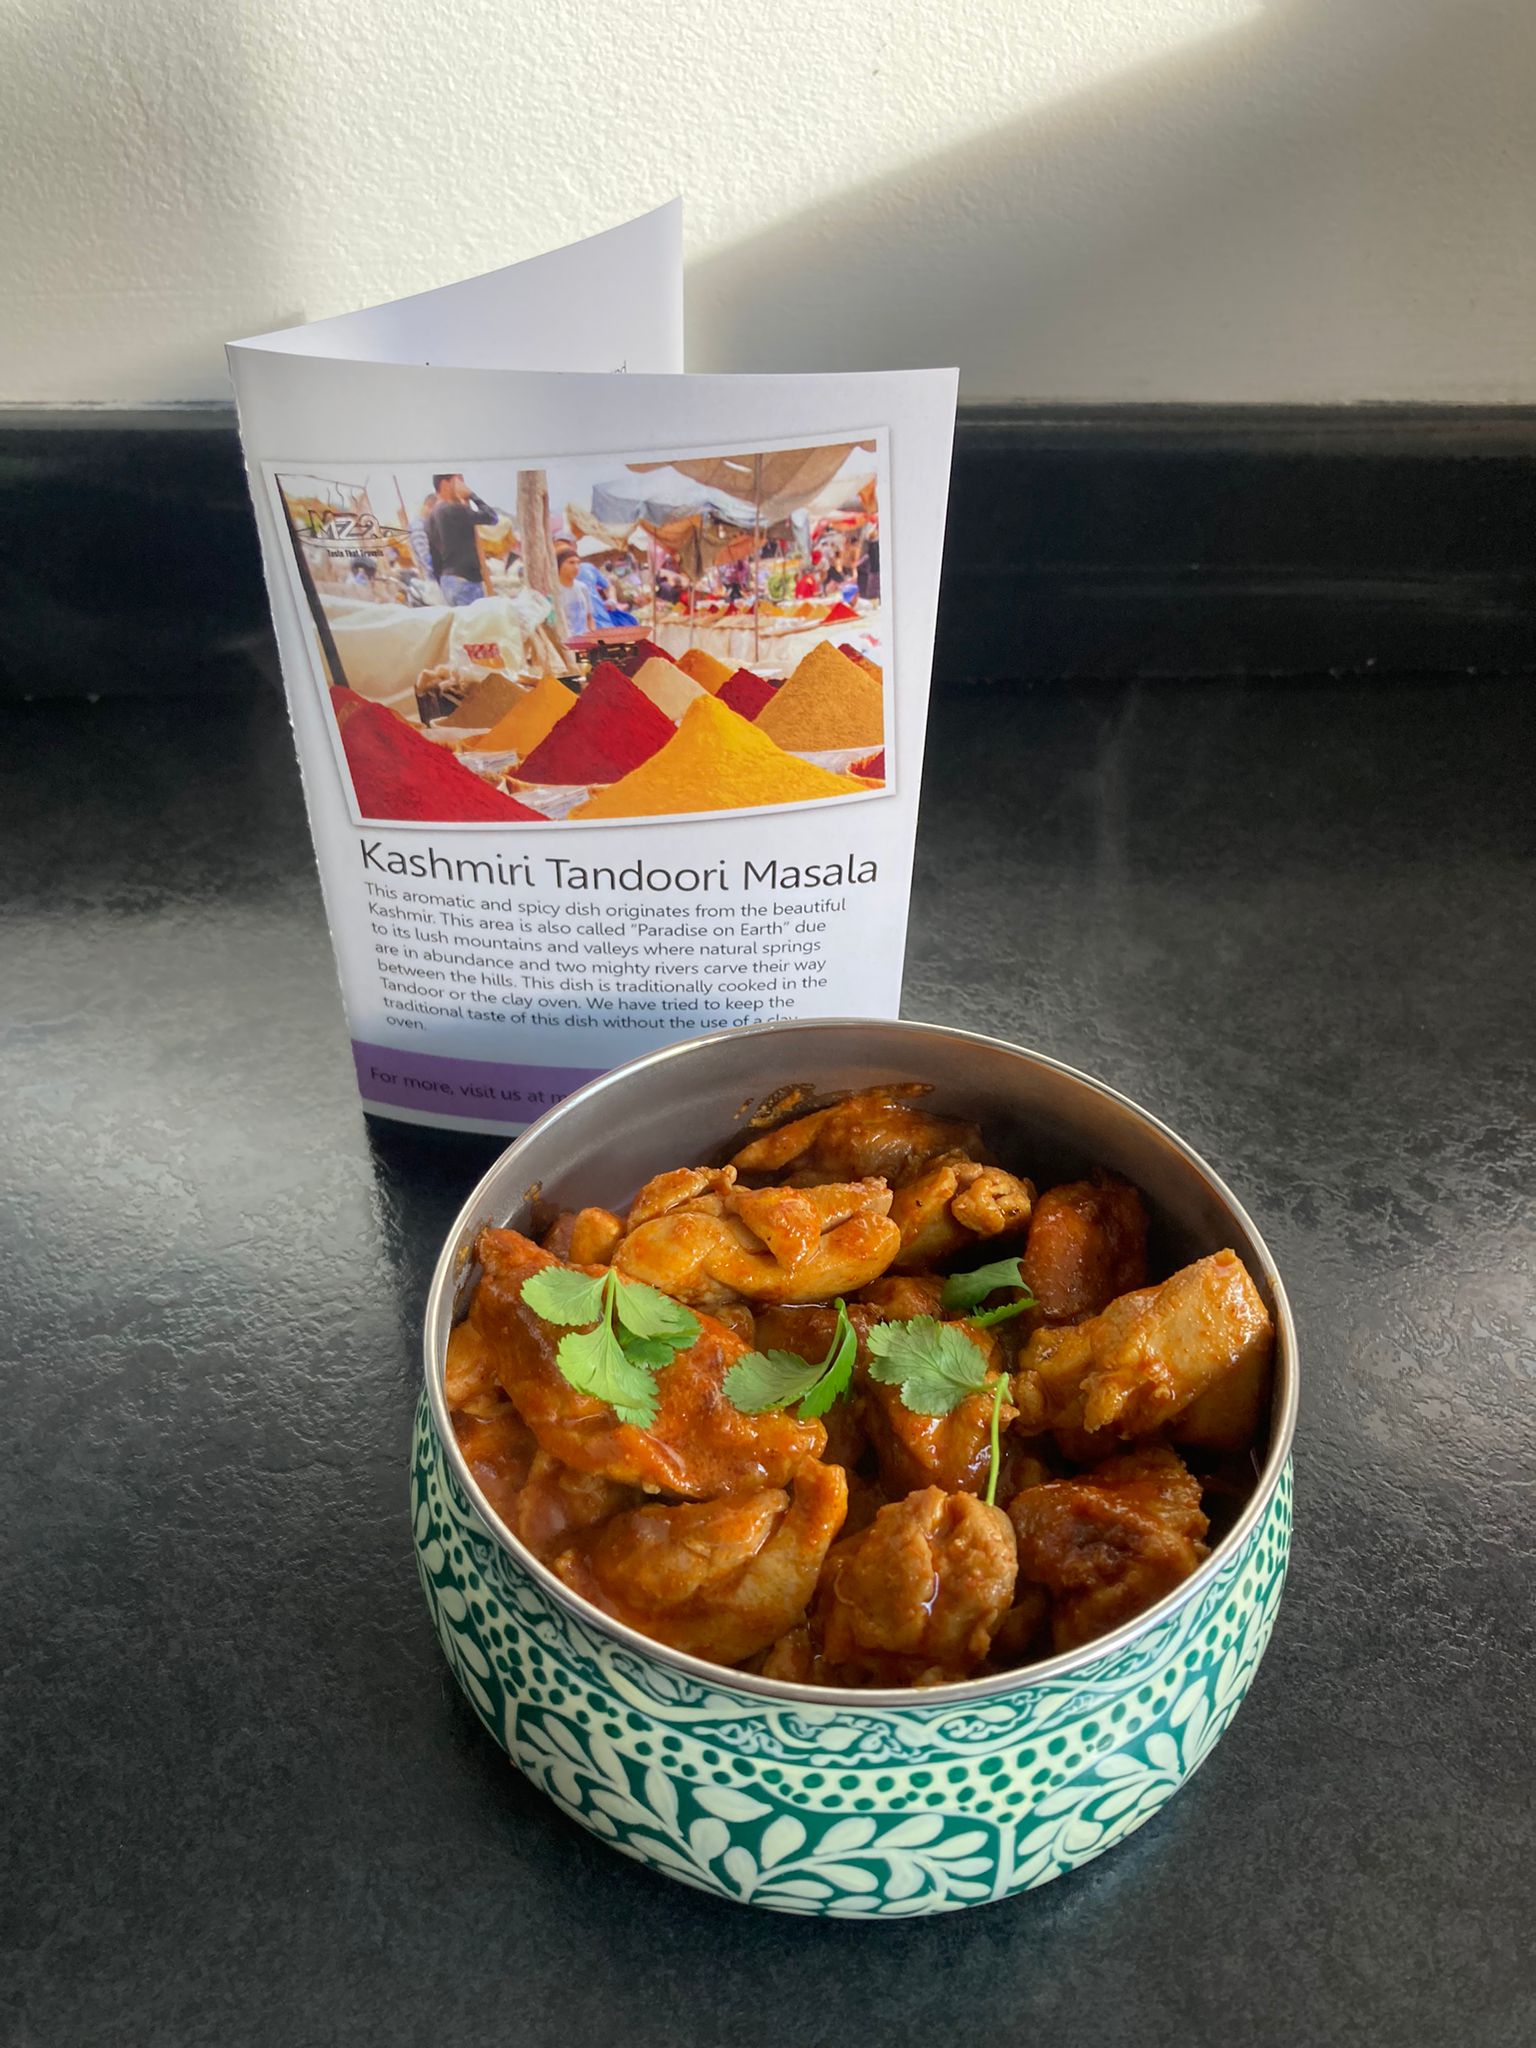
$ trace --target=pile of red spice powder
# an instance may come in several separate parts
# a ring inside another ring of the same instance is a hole
[[[716,692],[717,700],[748,720],[754,720],[774,695],[774,685],[742,666]]]
[[[468,823],[545,822],[541,815],[483,781],[445,749],[424,738],[394,712],[347,689],[332,686],[330,696],[359,809],[366,818],[415,822]]]
[[[855,609],[840,601],[826,613],[822,623],[828,625],[856,619],[860,616]]]
[[[615,645],[605,650],[605,660],[626,675],[633,676],[650,658],[658,658],[675,663],[675,658],[649,639],[642,638],[632,642]]]
[[[885,751],[882,747],[874,753],[852,764],[850,773],[866,778],[884,780],[886,772]]]
[[[676,726],[612,662],[604,661],[593,671],[575,705],[517,769],[518,781],[529,783],[589,785],[616,781],[644,762],[675,736]]]

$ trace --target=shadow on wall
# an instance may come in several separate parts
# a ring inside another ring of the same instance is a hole
[[[1235,24],[926,159],[920,121],[909,138],[915,161],[695,261],[688,274],[692,364],[701,369],[862,368],[959,361],[968,398],[1262,400],[1536,398],[1536,250],[1529,231],[1536,183],[1536,0],[1253,0]],[[274,49],[265,7],[225,9],[218,36],[200,33],[190,0],[102,8],[98,0],[26,0],[0,9],[0,124],[14,171],[0,223],[0,274],[8,275],[0,352],[34,368],[21,382],[59,396],[225,394],[219,342],[231,332],[285,325],[319,266],[366,304],[395,269],[401,192],[383,167],[418,148],[424,112],[445,116],[479,90],[456,49],[399,50],[387,82],[394,123],[375,123],[376,202],[328,177],[346,143],[317,87],[347,56],[346,24],[319,12],[312,47]],[[626,133],[637,205],[660,195],[677,147],[656,125]],[[722,139],[706,160],[719,191],[748,175],[762,134]],[[565,161],[541,173],[549,210],[577,209],[592,179]],[[486,262],[506,239],[519,194],[503,180],[481,230]],[[1094,36],[1094,7],[1060,8],[1062,46]],[[879,74],[848,91],[841,117],[855,130]],[[698,82],[701,129],[725,109],[706,74]],[[1175,33],[1186,0],[1158,0],[1147,11]],[[938,33],[963,0],[937,0]],[[1015,75],[1018,54],[998,48],[1001,75]]]
[[[1253,19],[1056,106],[847,193],[691,267],[687,284],[691,369],[887,368],[959,361],[965,398],[1319,401],[1389,398],[1512,401],[1536,397],[1529,340],[1536,323],[1536,260],[1530,230],[1536,183],[1536,6],[1521,0],[1257,0]]]

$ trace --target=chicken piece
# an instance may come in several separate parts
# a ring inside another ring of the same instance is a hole
[[[719,1303],[711,1312],[715,1320],[739,1339],[749,1348],[756,1348],[754,1313],[750,1304],[745,1302]]]
[[[848,1507],[842,1530],[843,1537],[851,1537],[870,1525],[882,1507],[888,1504],[888,1496],[877,1479],[845,1466],[848,1479]]]
[[[1131,1440],[1112,1429],[1090,1431],[1080,1424],[1059,1426],[1050,1434],[1056,1449],[1067,1465],[1074,1468],[1090,1467],[1126,1451]],[[1154,1444],[1163,1440],[1161,1433],[1154,1433],[1140,1441]]]
[[[950,1259],[980,1240],[1022,1235],[1029,1222],[1034,1195],[1033,1184],[997,1168],[962,1159],[931,1166],[899,1189],[894,1196],[890,1215],[901,1231],[901,1247],[896,1263],[902,1269],[919,1270]]]
[[[1099,1352],[1084,1382],[1083,1425],[1090,1431],[1112,1429],[1122,1436],[1147,1435],[1183,1414],[1195,1401],[1229,1377],[1267,1373],[1273,1346],[1273,1322],[1238,1254],[1228,1248],[1180,1270],[1156,1288],[1154,1300],[1109,1349]]]
[[[836,1463],[851,1473],[864,1456],[868,1443],[862,1397],[856,1393],[852,1397],[838,1400],[821,1419],[827,1432],[827,1445],[822,1455],[825,1462]]]
[[[1237,1254],[1228,1248],[1185,1267],[1158,1286],[1125,1294],[1086,1323],[1037,1329],[1024,1349],[1015,1395],[1025,1429],[1109,1432],[1122,1439],[1149,1435],[1176,1421],[1196,1400],[1229,1376],[1267,1372],[1274,1331],[1269,1313]]]
[[[1185,1408],[1168,1430],[1169,1440],[1178,1445],[1230,1454],[1243,1452],[1258,1444],[1269,1405],[1271,1388],[1272,1344],[1252,1346],[1241,1363],[1233,1370],[1223,1375]]]
[[[932,1485],[952,1493],[980,1493],[986,1488],[990,1467],[990,1432],[995,1386],[999,1373],[990,1374],[986,1390],[966,1395],[947,1415],[925,1415],[907,1408],[897,1387],[871,1381],[866,1390],[867,1427],[878,1459],[881,1480],[888,1494],[894,1496]],[[1000,1427],[1006,1428],[1015,1414],[1005,1395],[1000,1412]]]
[[[812,1191],[771,1188],[756,1191],[734,1190],[726,1199],[726,1212],[735,1216],[763,1243],[776,1261],[791,1272],[798,1271],[818,1250],[824,1225],[823,1214],[835,1204],[827,1199],[834,1192],[829,1185]]]
[[[927,1415],[908,1408],[897,1386],[864,1377],[861,1388],[867,1429],[878,1460],[882,1482],[889,1494],[898,1497],[932,1485],[951,1493],[977,1493],[985,1488],[990,1468],[990,1436],[995,1387],[1001,1375],[998,1348],[992,1333],[962,1322],[955,1324],[982,1352],[989,1364],[986,1386],[966,1395],[947,1414]],[[1005,1389],[1000,1415],[1000,1428],[1007,1428],[1016,1413]]]
[[[505,1405],[506,1397],[497,1374],[494,1354],[475,1325],[466,1319],[453,1327],[447,1343],[444,1373],[444,1391],[449,1411],[490,1419]]]
[[[752,1342],[756,1350],[785,1350],[812,1363],[824,1360],[830,1350],[838,1329],[838,1315],[835,1306],[772,1304],[755,1311]],[[859,1340],[879,1318],[857,1301],[849,1305],[846,1312]]]
[[[1090,1179],[1048,1188],[1035,1202],[1022,1267],[1023,1278],[1036,1296],[1044,1321],[1054,1324],[1076,1322],[1100,1312],[1115,1298],[1147,1284],[1147,1215],[1140,1193],[1129,1183],[1103,1174]]]
[[[725,1199],[726,1214],[740,1217],[751,1232],[766,1239],[774,1230],[790,1239],[803,1234],[806,1218],[815,1226],[809,1250],[815,1250],[814,1237],[852,1218],[866,1213],[888,1218],[892,1203],[891,1191],[885,1181],[874,1178],[854,1182],[824,1183],[792,1189],[733,1190]]]
[[[830,1545],[841,1527],[846,1507],[846,1483],[841,1469],[812,1461],[799,1468],[791,1495],[777,1488],[702,1503],[638,1508],[576,1538],[552,1562],[563,1582],[615,1618],[672,1647],[730,1666],[767,1650],[802,1620]]]
[[[808,1626],[801,1623],[778,1639],[765,1655],[759,1667],[761,1675],[794,1683],[817,1683],[816,1657]]]
[[[1121,1453],[1077,1478],[1082,1482],[1110,1491],[1139,1510],[1163,1521],[1169,1527],[1194,1541],[1205,1535],[1208,1523],[1201,1509],[1201,1483],[1176,1452],[1164,1446],[1147,1446]]]
[[[526,1481],[538,1448],[534,1437],[511,1403],[503,1399],[495,1415],[485,1418],[466,1412],[455,1412],[452,1417],[453,1431],[470,1471],[493,1511],[509,1525],[522,1487]]]
[[[590,1206],[577,1212],[562,1212],[543,1239],[543,1248],[565,1262],[581,1266],[609,1264],[624,1228],[622,1220],[608,1210]]]
[[[739,1172],[758,1178],[788,1178],[796,1185],[880,1177],[897,1188],[942,1154],[977,1156],[980,1145],[979,1126],[917,1108],[912,1100],[930,1092],[925,1084],[893,1084],[857,1092],[832,1105],[796,1119],[747,1143],[731,1162]]]
[[[1085,1475],[1031,1487],[1010,1501],[1008,1513],[1017,1536],[1020,1580],[1045,1587],[1051,1593],[1051,1639],[1056,1652],[1069,1650],[1105,1634],[1150,1607],[1185,1580],[1208,1554],[1203,1539],[1209,1524],[1200,1507],[1200,1484],[1173,1451],[1156,1445],[1110,1459]]]
[[[599,1473],[575,1471],[540,1449],[535,1455],[525,1482],[510,1513],[503,1515],[510,1529],[541,1561],[548,1562],[575,1534],[640,1505],[645,1497],[636,1488],[621,1484]]]
[[[1014,1602],[1002,1619],[992,1642],[990,1661],[997,1669],[1012,1669],[1045,1654],[1049,1645],[1050,1596],[1043,1587],[1026,1581],[1020,1577]]]
[[[997,1627],[1012,1604],[1017,1568],[1012,1528],[1005,1513],[968,1494],[950,1494],[932,1486],[882,1508],[865,1531],[839,1544],[826,1563],[813,1614],[813,1632],[820,1632],[820,1670],[827,1682],[845,1685],[928,1685],[967,1677],[987,1656]]]
[[[556,1353],[562,1333],[521,1303],[523,1281],[557,1261],[516,1232],[486,1229],[477,1243],[482,1273],[470,1318],[491,1349],[501,1384],[545,1451],[566,1465],[653,1493],[665,1492],[694,1500],[782,1485],[826,1444],[820,1422],[800,1422],[781,1410],[745,1416],[721,1392],[724,1374],[749,1346],[706,1316],[697,1341],[656,1374],[658,1413],[649,1429],[620,1422],[608,1404],[573,1387],[557,1368]]]
[[[1006,1501],[1032,1486],[1047,1483],[1058,1475],[1058,1468],[1053,1468],[1039,1453],[1037,1440],[1022,1441],[1016,1434],[1009,1434],[1002,1443],[1002,1466],[996,1491],[997,1497]]]
[[[674,1169],[655,1177],[644,1185],[631,1205],[625,1226],[630,1229],[684,1207],[716,1215],[723,1214],[723,1197],[733,1188],[736,1178],[736,1168],[728,1166],[720,1169],[698,1167]]]
[[[888,1218],[891,1194],[881,1181],[761,1191],[762,1200],[778,1204],[779,1241],[793,1262],[782,1261],[744,1217],[689,1204],[649,1218],[627,1232],[614,1257],[615,1269],[692,1305],[710,1307],[737,1297],[766,1302],[812,1302],[857,1291],[889,1266],[900,1244],[899,1230]],[[714,1197],[724,1207],[754,1198],[745,1192]],[[774,1228],[762,1210],[753,1210],[760,1224]]]
[[[746,1189],[735,1186],[735,1167],[719,1169],[693,1168],[673,1170],[648,1182],[634,1202],[626,1228],[633,1230],[681,1214],[739,1218],[748,1236],[766,1246],[777,1262],[794,1272],[816,1253],[823,1232],[871,1208],[889,1211],[889,1195],[882,1182],[823,1183],[813,1187]]]
[[[938,1318],[941,1314],[944,1280],[940,1275],[918,1274],[890,1274],[871,1283],[859,1292],[858,1301],[875,1310],[881,1321],[897,1321],[926,1316]]]
[[[1015,1362],[1013,1396],[1017,1412],[1014,1430],[1037,1446],[1051,1438],[1058,1453],[1074,1466],[1095,1464],[1124,1448],[1125,1439],[1115,1430],[1088,1431],[1083,1422],[1083,1382],[1094,1357],[1090,1338],[1066,1342],[1080,1331],[1094,1330],[1104,1345],[1112,1344],[1118,1331],[1131,1327],[1156,1296],[1156,1288],[1147,1288],[1122,1297],[1087,1324],[1038,1329],[1030,1334]]]

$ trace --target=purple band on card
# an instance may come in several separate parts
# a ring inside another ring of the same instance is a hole
[[[606,1070],[460,1059],[352,1041],[360,1092],[367,1102],[511,1124],[528,1124],[554,1103]]]

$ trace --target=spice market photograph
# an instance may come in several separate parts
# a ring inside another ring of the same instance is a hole
[[[830,445],[652,456],[487,461],[454,466],[336,464],[336,475],[273,472],[344,777],[360,822],[413,824],[579,823],[750,811],[880,795],[889,785],[880,542],[882,434],[873,432]]]

